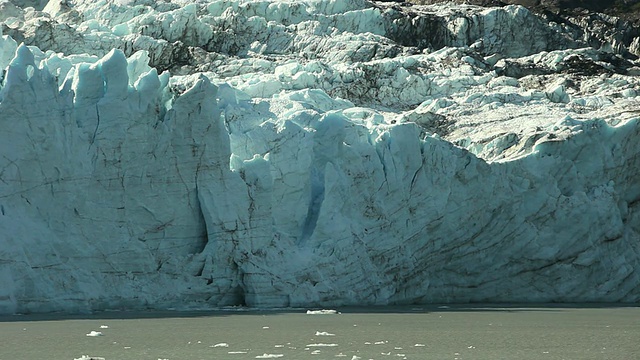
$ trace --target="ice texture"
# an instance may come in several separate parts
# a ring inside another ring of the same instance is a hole
[[[576,29],[552,23],[520,7],[414,6],[409,9],[362,0],[250,1],[51,1],[41,10],[15,7],[0,18],[0,96],[0,313],[63,311],[80,312],[110,309],[185,309],[229,306],[324,308],[338,306],[449,302],[637,302],[640,298],[640,144],[638,63],[605,44],[574,37]]]

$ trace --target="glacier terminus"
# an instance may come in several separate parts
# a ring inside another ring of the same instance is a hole
[[[559,19],[516,5],[493,7],[446,3],[428,5],[360,0],[52,0],[48,2],[0,1],[0,314],[39,312],[86,312],[115,309],[197,309],[244,305],[258,308],[482,302],[639,302],[640,293],[640,40],[621,19],[600,13]]]

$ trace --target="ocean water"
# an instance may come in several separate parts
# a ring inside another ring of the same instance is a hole
[[[0,360],[45,359],[78,359],[84,356],[112,360],[165,359],[176,360],[199,359],[251,359],[270,358],[293,359],[496,359],[640,359],[640,307],[628,306],[583,305],[545,306],[429,306],[366,308],[338,308],[334,314],[307,314],[306,309],[279,311],[250,311],[239,309],[210,312],[108,312],[82,316],[44,315],[0,316]]]

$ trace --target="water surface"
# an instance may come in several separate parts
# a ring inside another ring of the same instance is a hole
[[[338,308],[339,314],[308,315],[305,309],[282,311],[151,312],[107,312],[88,316],[30,315],[0,317],[0,360],[41,359],[60,359],[71,360],[87,355],[111,360],[166,359],[172,360],[203,359],[252,359],[261,358],[306,359],[569,359],[640,359],[640,307],[572,305],[568,306],[453,306],[358,308]],[[92,332],[101,332],[102,336],[86,336]]]

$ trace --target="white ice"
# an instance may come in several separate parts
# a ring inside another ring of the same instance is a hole
[[[63,311],[86,312],[109,309],[198,309],[234,305],[328,309],[340,306],[464,302],[637,302],[640,298],[640,250],[640,209],[639,78],[638,62],[629,62],[627,70],[615,68],[617,49],[575,36],[572,29],[547,21],[518,6],[488,9],[468,6],[414,6],[410,9],[362,0],[264,1],[76,1],[63,4],[51,2],[44,12],[12,6],[0,14],[0,28],[32,44],[28,46],[0,33],[0,235],[0,313]],[[337,310],[308,310],[307,314],[337,314]],[[439,32],[427,31],[426,24],[438,25]],[[601,72],[579,74],[583,67]]]
[[[315,335],[318,336],[335,336],[335,334],[324,331],[316,331]]]

